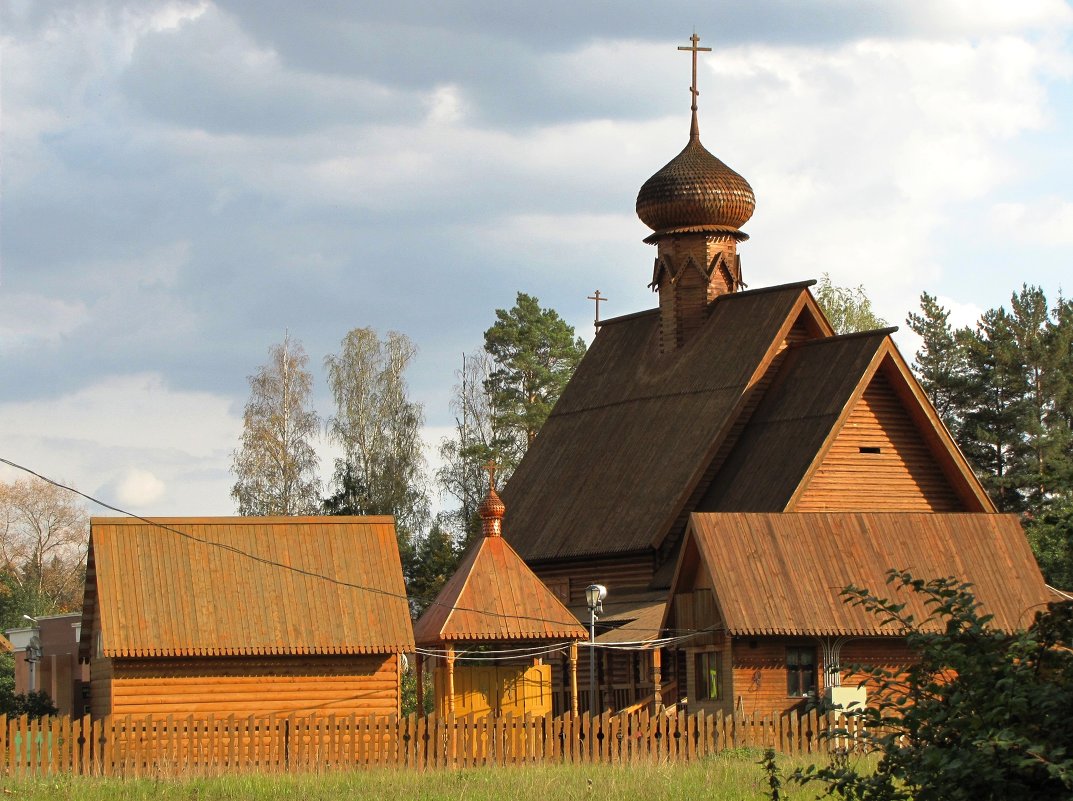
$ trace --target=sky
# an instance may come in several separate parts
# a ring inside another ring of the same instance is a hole
[[[232,515],[230,466],[253,373],[286,333],[303,344],[315,375],[317,412],[333,413],[322,361],[352,327],[401,331],[420,348],[408,377],[412,397],[424,405],[428,451],[452,426],[450,400],[463,354],[478,351],[496,308],[510,308],[519,290],[534,295],[591,339],[594,289],[607,297],[603,318],[651,308],[652,249],[633,207],[641,184],[686,145],[689,122],[690,55],[677,51],[695,30],[706,47],[698,68],[701,138],[708,149],[751,182],[758,202],[739,253],[751,288],[828,275],[837,286],[863,286],[911,359],[916,343],[903,326],[923,290],[939,296],[958,324],[969,324],[1027,282],[1056,297],[1073,275],[1073,5],[1062,0],[751,0],[712,2],[399,0],[383,2],[0,0],[0,455],[138,515]],[[322,475],[330,476],[335,448],[321,439]]]

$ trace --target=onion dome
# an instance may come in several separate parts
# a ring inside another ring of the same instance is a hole
[[[752,188],[745,179],[705,149],[701,143],[694,115],[693,126],[688,144],[679,154],[644,183],[637,196],[636,210],[641,221],[659,234],[712,231],[734,233],[740,238],[746,237],[737,230],[753,215],[755,200]]]
[[[482,521],[482,528],[485,536],[501,536],[502,528],[502,519],[505,513],[505,505],[493,486],[478,508],[478,513]]]

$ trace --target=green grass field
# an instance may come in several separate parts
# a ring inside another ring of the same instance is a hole
[[[526,768],[483,768],[460,771],[436,771],[424,772],[380,770],[312,775],[255,775],[156,780],[148,779],[105,779],[74,777],[13,781],[0,779],[0,796],[29,801],[124,801],[138,799],[149,801],[216,801],[245,799],[267,801],[299,799],[313,801],[416,799],[452,801],[566,801],[572,799],[636,799],[646,801],[677,801],[688,798],[698,801],[757,801],[768,798],[766,777],[759,764],[760,752],[729,753],[687,766],[554,766]],[[799,801],[816,799],[820,787],[784,786],[784,798]],[[784,773],[806,762],[779,758]]]

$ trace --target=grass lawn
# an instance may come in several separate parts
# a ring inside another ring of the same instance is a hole
[[[758,762],[762,753],[760,751],[730,752],[688,766],[548,766],[525,768],[480,768],[461,771],[431,771],[422,773],[389,769],[304,775],[246,775],[205,778],[145,779],[112,779],[63,776],[47,779],[23,780],[0,780],[0,796],[29,801],[112,801],[140,799],[147,801],[222,801],[226,799],[336,801],[345,800],[416,799],[462,801],[566,801],[570,799],[636,799],[646,801],[693,799],[700,801],[757,801],[768,798],[766,778]],[[799,801],[811,801],[819,795],[819,787],[784,786],[783,798]],[[780,756],[779,762],[785,773],[806,762]]]

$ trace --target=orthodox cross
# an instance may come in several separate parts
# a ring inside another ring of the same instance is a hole
[[[494,459],[490,459],[484,466],[484,469],[488,472],[490,481],[490,489],[495,491],[495,474],[498,467]]]
[[[598,333],[600,322],[600,303],[608,300],[606,297],[601,295],[600,290],[596,289],[594,296],[588,296],[587,299],[595,301],[595,327]]]
[[[692,84],[690,88],[692,99],[691,109],[695,115],[697,111],[697,99],[699,92],[697,88],[697,56],[698,52],[711,52],[711,48],[704,48],[698,47],[699,37],[695,32],[690,38],[692,45],[688,47],[681,46],[677,48],[680,51],[690,51],[692,54]]]

